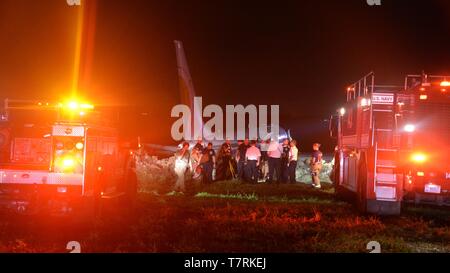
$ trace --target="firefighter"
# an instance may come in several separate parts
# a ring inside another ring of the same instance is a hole
[[[274,173],[276,173],[277,177],[277,181],[280,182],[281,180],[281,162],[282,146],[276,140],[272,140],[269,146],[268,151],[268,162],[269,168],[268,179],[268,183],[272,183],[273,181]]]
[[[298,150],[296,146],[297,145],[297,141],[296,140],[292,140],[290,144],[289,159],[289,172],[288,170],[289,178],[289,182],[292,183],[296,183],[296,170],[298,158]]]
[[[245,154],[248,171],[248,174],[247,178],[250,183],[257,183],[258,181],[258,167],[260,163],[261,154],[260,150],[256,146],[256,141],[252,141],[250,146],[246,151],[246,156]]]
[[[281,182],[285,183],[288,182],[289,172],[289,153],[291,149],[288,139],[284,139],[282,145],[281,164]]]
[[[212,143],[208,143],[207,147],[204,151],[202,159],[202,167],[203,167],[205,183],[209,184],[213,182],[213,172],[215,168],[216,164],[216,155],[214,150],[213,149],[213,145]]]
[[[238,173],[238,179],[240,180],[244,180],[246,171],[245,158],[246,152],[249,147],[249,140],[247,137],[243,142],[239,142],[241,143],[238,147],[237,154],[236,152],[236,157]]]
[[[185,191],[185,178],[186,174],[189,169],[190,165],[190,161],[189,144],[188,142],[184,142],[181,149],[176,154],[175,169],[175,173],[176,173],[178,178],[177,179],[175,186],[175,191],[181,191],[181,192]]]
[[[312,186],[315,188],[320,189],[321,187],[320,178],[320,174],[322,167],[322,158],[323,154],[322,153],[319,149],[320,149],[321,144],[317,143],[313,143],[313,151],[311,156],[310,167],[312,179]]]

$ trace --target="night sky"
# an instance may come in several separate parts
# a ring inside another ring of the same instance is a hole
[[[202,96],[205,104],[280,104],[282,126],[291,128],[304,147],[313,141],[327,142],[324,120],[344,102],[346,86],[372,70],[376,72],[378,83],[401,84],[405,74],[419,73],[423,70],[438,74],[450,74],[450,0],[383,0],[380,7],[368,6],[365,0],[316,0],[312,1],[194,0],[85,0],[85,30],[81,56],[80,93],[95,103],[122,106],[134,113],[145,112],[150,114],[134,119],[135,123],[145,124],[146,129],[138,132],[151,142],[166,142],[170,137],[170,127],[174,119],[170,119],[170,109],[179,102],[177,71],[173,40],[177,39],[183,42],[197,95]],[[66,96],[72,85],[78,7],[68,6],[65,0],[0,0],[0,97],[58,100]]]

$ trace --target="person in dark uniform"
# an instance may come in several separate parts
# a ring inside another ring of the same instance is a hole
[[[282,146],[281,165],[281,182],[283,183],[287,183],[289,175],[289,155],[290,149],[289,140],[284,138]]]
[[[225,143],[223,143],[220,148],[217,154],[216,167],[216,175],[215,179],[218,181],[221,181],[226,180],[227,167],[226,162],[227,162],[226,153],[226,148]]]
[[[311,157],[310,167],[312,179],[312,186],[315,188],[319,189],[321,188],[320,177],[319,177],[322,167],[322,158],[323,154],[322,153],[319,149],[320,149],[321,144],[317,143],[313,143],[313,151]]]
[[[240,180],[244,180],[245,178],[245,166],[246,152],[249,147],[249,140],[247,137],[239,146],[237,152],[236,157],[238,173],[238,179]]]
[[[281,161],[282,147],[277,140],[271,140],[270,144],[268,148],[268,168],[269,166],[268,174],[268,178],[267,182],[272,184],[274,178],[274,174],[276,174],[277,179],[277,183],[281,183]]]
[[[232,150],[231,143],[228,139],[222,144],[217,156],[217,161],[216,166],[217,164],[216,175],[216,180],[229,180],[234,178],[235,172],[233,165],[232,158]]]
[[[212,143],[208,143],[207,148],[204,150],[203,155],[205,158],[204,162],[202,164],[205,176],[205,182],[209,184],[213,182],[213,171],[215,167],[216,161],[216,156]]]
[[[267,180],[268,170],[268,148],[270,144],[270,140],[261,140],[260,144],[261,158],[259,167],[260,171],[260,175],[259,180],[264,182]]]
[[[294,184],[297,182],[296,179],[296,171],[298,159],[298,153],[297,142],[296,140],[292,140],[290,143],[289,161],[289,182]]]

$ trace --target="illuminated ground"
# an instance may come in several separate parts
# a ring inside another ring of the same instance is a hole
[[[0,224],[0,252],[64,252],[67,241],[80,241],[83,252],[364,252],[368,242],[374,240],[380,242],[384,252],[450,252],[450,210],[408,206],[401,217],[393,217],[383,218],[358,215],[350,204],[334,200],[333,189],[329,186],[321,191],[316,191],[303,184],[291,186],[260,185],[254,186],[227,182],[204,187],[194,187],[186,195],[140,194],[136,216],[126,216],[122,214],[98,220],[91,226],[76,224],[70,219],[27,218],[3,219]]]

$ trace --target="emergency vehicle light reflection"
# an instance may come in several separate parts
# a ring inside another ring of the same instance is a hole
[[[411,124],[408,124],[404,126],[404,131],[410,133],[414,132],[416,128],[415,129],[415,125]]]
[[[361,101],[361,105],[362,107],[366,107],[371,105],[371,100],[366,98],[363,98]]]
[[[81,150],[83,149],[84,145],[82,142],[79,142],[75,145],[76,149]]]
[[[75,161],[71,158],[66,158],[62,160],[64,169],[70,169],[74,167],[75,163]]]
[[[442,82],[441,82],[440,86],[443,87],[450,87],[450,82],[448,81],[444,81]]]
[[[417,153],[413,154],[411,158],[412,160],[413,161],[417,163],[422,163],[426,161],[427,160],[427,156],[425,154],[421,153]]]

